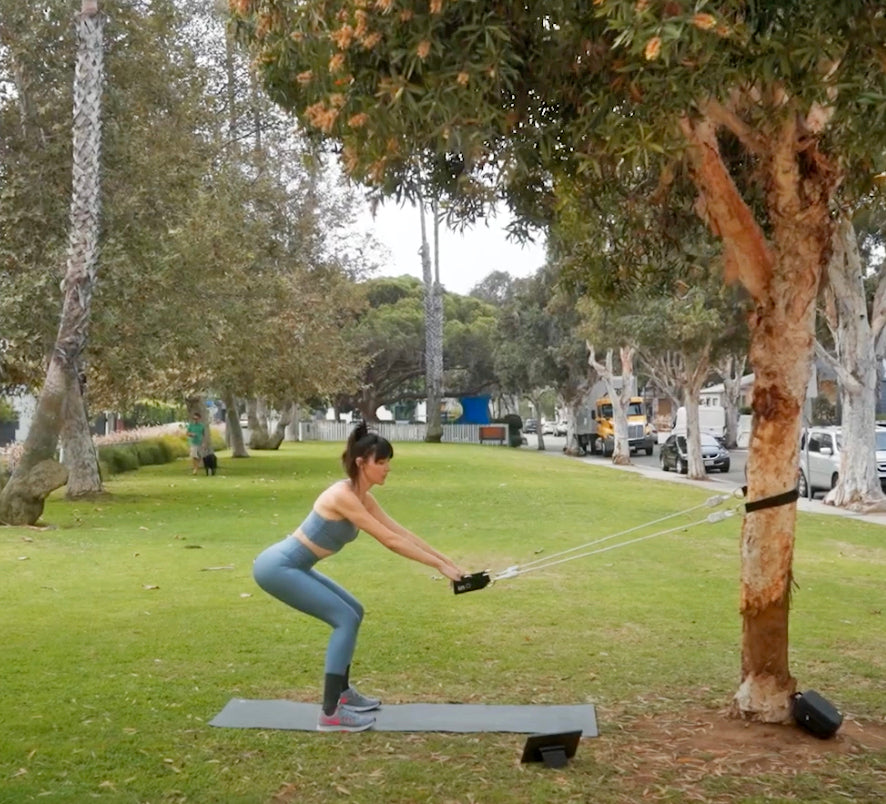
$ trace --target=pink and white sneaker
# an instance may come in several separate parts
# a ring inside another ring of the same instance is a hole
[[[346,732],[358,732],[370,729],[375,724],[375,716],[365,715],[339,705],[330,716],[321,710],[317,725],[317,730],[327,732],[341,731]]]

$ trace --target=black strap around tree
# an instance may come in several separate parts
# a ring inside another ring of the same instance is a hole
[[[796,487],[786,492],[749,502],[745,503],[745,511],[747,513],[772,507],[776,507],[789,504],[799,499],[799,489]],[[742,491],[745,496],[747,495],[747,486],[743,486]]]

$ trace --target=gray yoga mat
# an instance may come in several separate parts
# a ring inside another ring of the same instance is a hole
[[[594,706],[590,704],[570,705],[512,705],[434,704],[417,703],[411,704],[384,705],[374,712],[376,722],[373,728],[378,731],[429,732],[477,732],[556,733],[581,729],[584,737],[596,737],[598,733]],[[234,698],[210,721],[210,725],[220,727],[295,730],[315,731],[320,708],[318,704],[278,700],[259,700]]]

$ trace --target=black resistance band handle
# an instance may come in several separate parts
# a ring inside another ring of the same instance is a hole
[[[456,595],[485,588],[492,582],[488,571],[484,571],[463,576],[460,580],[453,581],[453,588]]]

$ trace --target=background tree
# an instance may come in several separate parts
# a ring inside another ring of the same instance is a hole
[[[378,407],[427,399],[425,379],[425,286],[421,279],[405,275],[400,277],[371,279],[360,284],[367,306],[357,316],[349,336],[352,344],[350,352],[366,357],[362,373],[354,392],[334,395],[334,407],[340,411],[358,410],[367,421],[378,421]],[[443,371],[442,396],[456,397],[476,394],[490,388],[495,380],[490,373],[492,356],[491,335],[495,326],[493,310],[483,302],[443,291],[442,296],[445,325],[443,331]]]
[[[886,321],[886,296],[878,292],[869,304],[865,286],[865,267],[862,262],[853,225],[845,213],[839,220],[834,236],[834,246],[822,291],[822,317],[830,334],[833,350],[827,349],[821,340],[816,340],[816,354],[837,373],[841,405],[841,435],[843,440],[838,483],[826,496],[826,502],[862,511],[886,506],[877,471],[875,418],[879,384],[875,346]]]
[[[434,200],[429,203],[432,220],[433,262],[427,231],[426,202],[420,197],[419,202],[421,245],[420,251],[424,289],[425,339],[425,384],[427,395],[427,421],[426,442],[439,443],[442,437],[441,407],[443,383],[443,335],[444,323],[440,269],[439,237],[440,213],[438,205]]]
[[[726,445],[728,449],[735,449],[738,445],[738,428],[742,402],[742,381],[745,375],[745,368],[747,364],[747,335],[746,330],[741,337],[716,360],[714,367],[715,372],[722,382],[724,387],[723,404],[726,423]]]
[[[508,272],[499,270],[491,272],[471,288],[469,295],[492,305],[500,306],[506,303],[511,297],[514,291],[513,278]]]
[[[104,130],[102,281],[96,285],[89,341],[81,362],[92,405],[105,410],[128,410],[141,398],[184,400],[214,391],[228,398],[235,454],[247,454],[239,430],[237,399],[260,393],[271,403],[291,407],[282,397],[305,398],[319,389],[333,394],[332,379],[351,389],[361,368],[343,326],[354,317],[353,282],[375,266],[368,243],[349,234],[356,214],[356,196],[293,131],[293,121],[251,84],[243,52],[226,46],[223,24],[205,4],[161,2],[146,5],[109,0],[106,55],[108,124]],[[72,171],[61,131],[70,108],[70,79],[46,53],[75,54],[63,35],[70,25],[68,1],[55,0],[37,5],[6,4],[0,13],[0,79],[9,90],[0,95],[0,173],[9,180],[0,199],[0,231],[9,247],[0,251],[0,321],[8,342],[9,382],[38,389],[58,322],[56,302],[64,252],[65,225],[58,174]],[[277,437],[265,433],[265,446]]]
[[[632,316],[640,347],[639,357],[652,376],[665,377],[670,386],[681,390],[682,403],[686,410],[688,459],[688,475],[696,479],[703,479],[707,476],[701,451],[699,416],[699,404],[702,389],[708,382],[720,356],[744,338],[744,301],[732,289],[705,282],[672,295],[647,300],[640,315]]]
[[[503,392],[527,397],[540,420],[543,409],[542,395],[557,383],[559,378],[554,355],[561,346],[563,333],[558,320],[548,309],[554,294],[556,279],[554,269],[540,270],[531,277],[515,280],[510,298],[499,308],[499,324],[495,338],[495,374]],[[536,431],[537,449],[544,450],[544,436],[540,421]]]
[[[602,162],[595,181],[566,176],[557,179],[560,208],[552,230],[552,248],[573,291],[587,296],[585,337],[597,347],[631,347],[648,374],[687,411],[688,473],[698,480],[706,477],[701,451],[698,407],[701,388],[709,378],[712,364],[726,343],[747,343],[742,337],[746,302],[741,295],[724,290],[718,272],[711,269],[718,257],[718,247],[692,209],[692,189],[685,175],[670,174],[668,192],[664,194],[658,175],[641,167],[624,173],[616,160]],[[614,409],[616,423],[623,421],[626,429],[617,432],[614,460],[627,463],[630,459],[625,417],[620,406]],[[625,404],[632,390],[623,388],[618,396]],[[605,378],[612,373],[602,362],[599,367]]]
[[[612,457],[612,463],[619,465],[631,464],[627,412],[631,398],[636,392],[636,378],[634,372],[634,358],[636,354],[636,344],[628,338],[619,338],[618,334],[607,333],[607,341],[617,340],[619,345],[615,348],[609,347],[602,356],[598,357],[597,348],[593,342],[587,340],[588,356],[588,363],[604,383],[612,411],[614,443]],[[618,356],[618,364],[613,360],[617,350]]]
[[[64,299],[55,346],[50,357],[44,385],[22,455],[11,477],[0,493],[0,522],[11,524],[34,524],[42,513],[46,496],[67,480],[67,471],[55,464],[55,452],[64,419],[66,401],[69,407],[70,420],[85,420],[86,415],[80,387],[80,357],[86,343],[98,256],[102,80],[103,76],[103,16],[99,14],[96,0],[83,0],[77,27],[79,45],[74,79],[73,136],[73,180],[70,215],[70,235],[64,284]],[[71,438],[68,445],[82,444],[82,440]],[[74,461],[82,461],[84,456],[76,455]],[[89,457],[96,462],[94,450]]]

